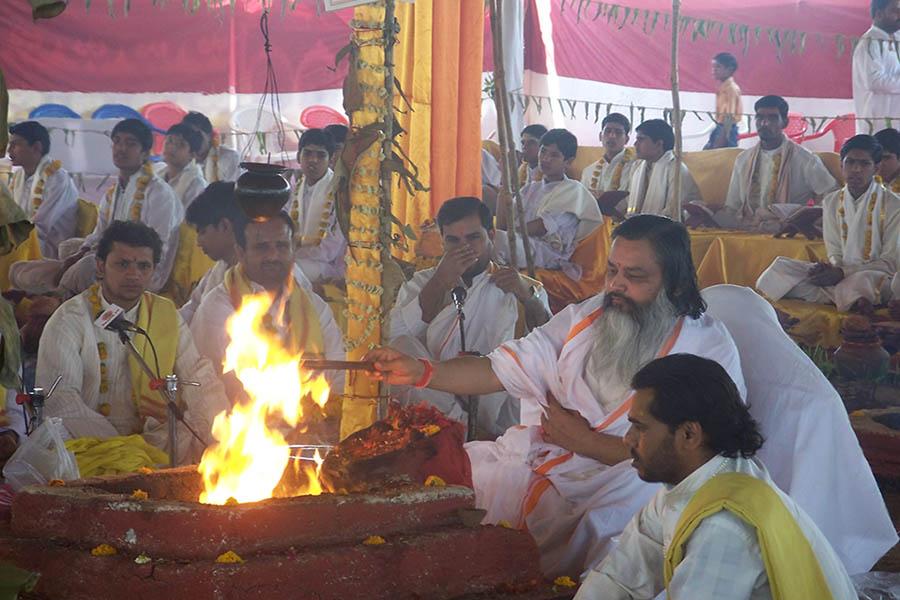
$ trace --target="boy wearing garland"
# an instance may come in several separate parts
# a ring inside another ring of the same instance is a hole
[[[186,210],[197,196],[206,188],[207,184],[201,168],[195,159],[202,147],[203,137],[197,130],[183,123],[179,123],[167,129],[163,151],[164,167],[159,174],[170,185]]]
[[[14,287],[33,293],[44,293],[52,291],[74,294],[82,292],[94,282],[96,270],[95,249],[107,227],[115,220],[139,221],[155,230],[163,244],[161,259],[154,271],[148,285],[149,290],[158,291],[165,285],[171,271],[177,249],[179,228],[184,214],[182,206],[171,187],[155,174],[149,159],[153,138],[150,128],[139,119],[125,119],[116,124],[111,134],[113,162],[120,172],[117,181],[105,194],[99,206],[97,223],[92,233],[85,239],[73,238],[64,242],[60,249],[61,260],[24,261],[13,265],[10,270],[10,279]]]
[[[191,111],[183,118],[182,123],[190,126],[199,132],[203,138],[201,146],[196,158],[198,164],[203,172],[205,180],[209,183],[220,181],[235,182],[241,173],[240,164],[241,160],[238,152],[221,144],[219,140],[215,137],[211,121],[202,113]]]
[[[171,301],[146,291],[162,254],[162,245],[158,233],[143,223],[116,220],[105,229],[97,246],[95,262],[100,281],[61,305],[46,324],[39,349],[35,383],[48,389],[61,374],[61,382],[46,404],[46,415],[60,417],[69,435],[74,438],[87,437],[109,438],[124,435],[141,434],[147,442],[168,451],[167,409],[159,394],[151,388],[150,381],[114,331],[105,329],[95,323],[98,314],[115,305],[125,310],[124,317],[147,331],[157,355],[145,337],[129,335],[146,362],[152,366],[158,362],[160,375],[177,374],[185,380],[200,382],[200,387],[184,386],[182,397],[185,419],[201,437],[208,439],[214,417],[228,406],[223,387],[210,363],[198,353],[190,332]],[[198,459],[203,448],[184,427],[179,425],[177,463],[182,464]]]
[[[603,156],[597,161],[585,168],[582,174],[581,183],[599,199],[604,193],[614,191],[629,191],[632,171],[637,163],[635,149],[626,147],[631,129],[631,122],[621,113],[610,113],[601,122],[600,140],[604,150]],[[622,213],[627,206],[627,199],[623,199],[617,207]]]
[[[8,152],[13,165],[22,168],[14,173],[12,184],[12,192],[16,202],[35,225],[42,256],[53,259],[58,258],[58,246],[61,241],[71,238],[75,232],[78,203],[78,193],[73,181],[60,162],[50,158],[50,137],[48,131],[37,121],[27,121],[11,126]]]
[[[835,304],[840,311],[853,310],[868,314],[874,305],[882,304],[898,292],[897,267],[900,262],[900,197],[888,190],[874,178],[882,157],[882,148],[872,135],[857,135],[846,141],[841,150],[842,173],[847,183],[843,188],[826,196],[823,201],[823,232],[829,261],[815,264],[779,256],[758,279],[756,287],[770,299],[797,298],[812,302]]]
[[[336,220],[332,181],[334,174],[329,165],[335,150],[334,142],[329,133],[321,129],[310,129],[301,134],[297,159],[300,165],[301,173],[288,207],[288,211],[296,226],[295,249],[296,263],[311,282],[315,284],[328,280],[344,280],[345,268],[344,258],[347,242]]]

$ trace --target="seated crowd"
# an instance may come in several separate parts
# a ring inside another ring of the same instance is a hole
[[[698,288],[684,206],[704,201],[693,174],[673,153],[674,133],[664,120],[650,119],[633,128],[626,116],[612,112],[602,120],[600,139],[605,154],[575,178],[568,177],[579,143],[570,131],[530,125],[521,131],[522,161],[517,180],[526,224],[510,244],[511,194],[496,194],[496,216],[480,198],[460,197],[445,200],[435,218],[445,251],[435,266],[420,270],[401,286],[386,321],[389,346],[369,352],[378,372],[402,403],[428,402],[455,420],[476,424],[467,447],[478,507],[486,511],[484,522],[528,529],[538,546],[545,574],[584,576],[579,598],[653,598],[666,588],[672,597],[776,597],[855,597],[847,572],[868,569],[898,540],[859,446],[838,447],[867,483],[852,490],[819,490],[827,500],[789,491],[790,477],[777,481],[757,454],[768,439],[755,412],[754,381],[730,325],[713,316]],[[52,297],[60,304],[45,325],[38,349],[35,383],[48,389],[59,374],[63,381],[47,403],[46,415],[60,417],[69,437],[141,435],[150,443],[168,450],[167,411],[118,337],[95,320],[114,304],[149,335],[156,347],[134,340],[139,355],[203,386],[184,390],[185,422],[208,438],[214,416],[243,398],[241,383],[222,367],[229,337],[224,324],[250,293],[271,294],[270,322],[285,348],[309,357],[343,360],[346,346],[332,308],[321,295],[324,285],[344,287],[346,241],[335,212],[334,172],[348,128],[309,129],[300,136],[295,187],[285,208],[270,220],[249,220],[236,203],[234,183],[241,173],[238,154],[217,142],[209,119],[197,112],[167,130],[162,164],[149,163],[153,132],[139,119],[125,119],[112,128],[112,158],[119,175],[99,204],[96,225],[86,237],[76,237],[78,192],[62,165],[50,159],[47,129],[32,120],[11,126],[9,153],[17,169],[10,190],[0,187],[2,210],[33,222],[43,258],[11,265],[10,284],[33,298]],[[764,96],[755,105],[759,143],[737,155],[724,207],[709,215],[720,228],[774,233],[809,205],[821,206],[827,263],[811,263],[780,257],[758,278],[757,289],[770,300],[791,297],[867,312],[900,292],[900,134],[894,129],[848,139],[841,152],[842,188],[818,157],[784,136],[789,105],[779,96]],[[608,219],[614,220],[603,291],[552,316],[543,284],[522,274],[528,244],[536,268],[560,271],[576,282],[583,272],[572,253]],[[198,247],[214,262],[180,307],[161,295],[172,274],[183,224],[195,229]],[[0,412],[0,465],[24,434]],[[204,448],[193,435],[179,434],[176,461],[183,464],[198,460]],[[498,188],[499,172],[490,153],[481,154],[485,190]],[[835,535],[823,515],[853,523],[854,531]],[[4,344],[17,344],[15,322],[0,324]],[[785,444],[766,457],[790,462],[796,450]],[[344,372],[325,372],[332,389],[343,392]],[[0,320],[13,318],[7,302],[0,299]],[[461,287],[467,298],[462,309],[453,301]],[[816,457],[822,470],[837,468]]]

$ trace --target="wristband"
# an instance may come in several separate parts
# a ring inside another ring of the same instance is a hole
[[[414,384],[414,388],[423,388],[427,387],[431,380],[433,376],[434,371],[434,367],[432,363],[428,360],[424,359],[419,359],[423,364],[425,368],[421,378]]]

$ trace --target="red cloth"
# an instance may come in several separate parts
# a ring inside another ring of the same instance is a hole
[[[454,422],[429,439],[435,449],[435,456],[423,462],[418,472],[418,479],[420,483],[424,483],[428,476],[434,475],[440,477],[449,485],[460,485],[473,488],[471,466],[468,455],[463,446],[465,439],[464,426],[460,423]]]

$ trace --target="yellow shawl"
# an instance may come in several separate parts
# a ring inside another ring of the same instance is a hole
[[[284,312],[284,319],[287,324],[290,337],[290,347],[284,348],[291,354],[302,353],[305,358],[324,358],[325,349],[323,332],[315,309],[305,290],[295,284],[294,277],[290,276],[283,292],[287,295]],[[233,307],[237,310],[241,305],[243,297],[254,294],[250,280],[246,277],[240,263],[227,271],[224,278],[224,285],[229,294]]]
[[[179,339],[179,327],[178,312],[173,302],[167,299],[145,291],[140,306],[136,325],[146,331],[156,349],[159,362],[160,378],[174,373]],[[143,402],[153,404],[165,408],[165,403],[159,392],[150,388],[150,379],[133,356],[129,353],[129,368],[131,376],[132,396],[138,409]],[[137,335],[132,338],[134,344],[140,354],[151,368],[155,368],[155,358],[146,336]]]
[[[664,563],[664,580],[667,588],[677,567],[683,559],[686,544],[703,519],[722,510],[727,510],[755,528],[773,599],[788,600],[803,598],[829,599],[833,597],[817,558],[800,527],[775,490],[765,481],[740,473],[724,473],[709,480],[694,495],[680,516],[671,542],[666,552]]]

